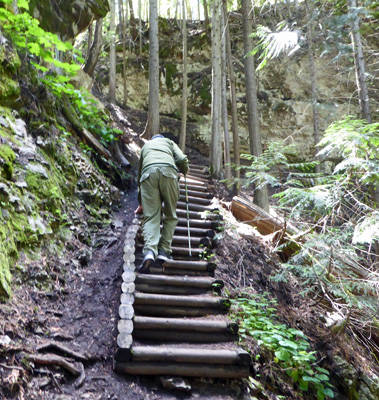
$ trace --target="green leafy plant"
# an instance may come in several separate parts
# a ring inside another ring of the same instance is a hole
[[[379,123],[370,124],[365,121],[357,120],[349,116],[342,120],[334,123],[326,130],[324,137],[318,145],[321,149],[317,156],[322,158],[339,160],[330,176],[326,176],[319,180],[319,184],[307,189],[303,187],[291,187],[276,195],[281,205],[291,207],[291,214],[296,213],[305,216],[316,216],[323,219],[323,225],[328,223],[333,226],[338,226],[346,228],[347,223],[354,224],[353,243],[365,243],[369,245],[379,238],[378,213],[376,209],[379,199],[376,193],[379,183]],[[364,229],[370,225],[370,230]]]
[[[81,122],[85,128],[99,136],[102,144],[106,146],[110,143],[118,139],[122,134],[122,131],[110,126],[108,115],[98,107],[98,103],[90,94],[87,90],[83,89],[80,90],[72,89],[69,95],[71,103],[75,105]]]
[[[11,5],[15,2],[11,0],[2,0],[4,5],[0,7],[0,23],[3,29],[19,52],[29,57],[30,63],[42,74],[39,78],[57,97],[68,96],[71,104],[75,106],[79,118],[84,127],[99,136],[102,143],[106,146],[119,137],[122,132],[111,127],[109,123],[109,118],[98,106],[87,90],[83,89],[77,90],[69,81],[81,67],[77,63],[85,62],[80,53],[68,42],[62,42],[57,35],[46,31],[39,26],[39,21],[28,14],[29,6],[29,0],[17,0],[18,13],[13,13]],[[56,49],[69,61],[62,61],[57,58]],[[60,69],[59,73],[50,69],[51,66]]]
[[[253,185],[255,189],[261,189],[267,184],[273,187],[279,187],[282,191],[285,187],[294,186],[309,186],[320,174],[312,173],[318,162],[296,162],[297,156],[294,144],[287,145],[282,141],[274,141],[267,144],[267,149],[258,157],[246,154],[241,155],[246,159],[251,160],[251,165],[239,167],[245,173],[242,183],[245,188]]]
[[[299,49],[299,35],[297,31],[293,31],[283,23],[279,23],[275,32],[266,27],[259,24],[256,31],[252,36],[254,37],[258,37],[259,40],[257,45],[252,52],[248,53],[248,56],[252,56],[258,53],[260,53],[259,57],[260,63],[256,69],[258,71],[266,65],[267,61],[273,59],[286,52],[289,56]]]
[[[270,300],[266,294],[261,295],[245,292],[242,297],[233,301],[233,312],[240,325],[240,334],[243,339],[250,336],[257,340],[259,346],[263,346],[272,352],[274,361],[279,368],[284,369],[287,373],[302,391],[315,390],[317,394],[317,399],[322,400],[327,397],[332,398],[334,397],[332,386],[329,381],[329,372],[325,369],[318,366],[316,357],[314,351],[310,351],[310,345],[306,337],[302,331],[291,328],[277,321],[276,308],[277,301],[272,299]]]
[[[46,31],[39,26],[39,21],[34,18],[27,12],[29,9],[29,0],[17,0],[17,5],[19,12],[15,13],[11,11],[14,0],[2,0],[3,6],[0,6],[0,22],[2,26],[2,30],[9,36],[14,46],[21,52],[31,56],[31,64],[44,73],[50,70],[46,65],[52,65],[63,70],[70,75],[75,74],[81,67],[73,62],[63,62],[56,57],[55,50],[65,53],[69,51],[74,55],[79,62],[84,62],[79,52],[75,50],[70,42],[62,42],[57,35]],[[68,78],[61,76],[55,80],[64,80]]]

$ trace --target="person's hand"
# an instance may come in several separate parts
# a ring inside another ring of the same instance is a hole
[[[133,212],[136,214],[142,214],[143,212],[143,210],[142,205],[137,206],[139,207]]]

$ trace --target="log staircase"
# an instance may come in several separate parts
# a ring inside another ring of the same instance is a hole
[[[207,185],[209,179],[207,167],[191,165],[187,181],[191,250],[191,255],[189,249],[185,188],[184,181],[180,180],[180,198],[177,206],[178,224],[173,237],[173,259],[164,263],[156,261],[148,274],[135,273],[135,266],[143,262],[142,250],[143,240],[140,227],[140,219],[135,218],[127,231],[125,240],[122,291],[118,327],[117,348],[114,367],[116,371],[127,374],[223,378],[244,378],[249,377],[250,355],[235,344],[238,339],[238,325],[227,317],[231,301],[219,296],[224,282],[214,278],[214,272],[217,267],[212,258],[212,249],[215,245],[216,231],[220,224],[219,216],[211,202],[212,196]]]

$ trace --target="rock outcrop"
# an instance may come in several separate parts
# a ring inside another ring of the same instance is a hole
[[[86,30],[93,21],[106,16],[109,10],[109,5],[108,0],[92,0],[88,1],[80,0],[51,1],[45,0],[30,0],[30,13],[39,21],[42,28],[50,32],[55,33],[64,41],[73,39],[80,33]]]

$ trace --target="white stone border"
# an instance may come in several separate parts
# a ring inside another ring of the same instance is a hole
[[[134,309],[133,307],[134,301],[135,283],[134,283],[136,275],[135,272],[135,260],[136,236],[141,224],[141,219],[137,218],[134,218],[131,224],[128,228],[125,236],[123,262],[124,260],[122,277],[123,281],[121,286],[122,292],[120,301],[119,312],[118,330],[117,343],[118,347],[122,349],[128,349],[132,346],[133,338],[132,339]]]

